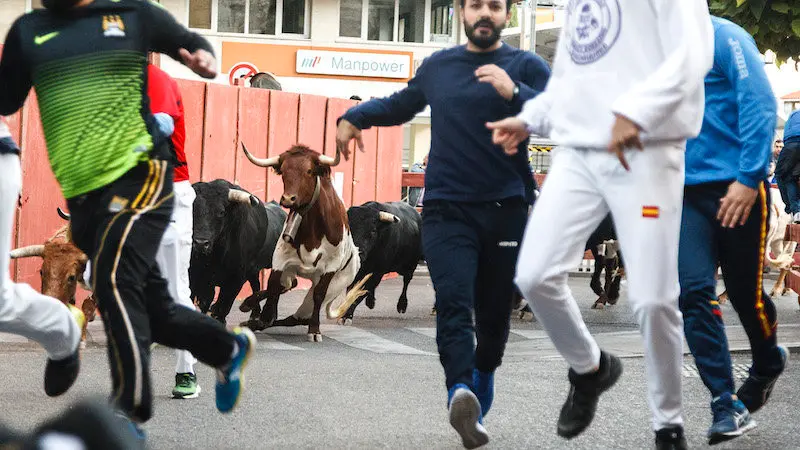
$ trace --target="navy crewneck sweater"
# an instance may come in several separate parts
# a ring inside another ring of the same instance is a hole
[[[446,200],[468,202],[494,201],[519,196],[532,203],[534,182],[528,162],[527,140],[520,145],[518,154],[507,156],[501,147],[493,144],[490,131],[484,124],[517,115],[525,102],[542,92],[550,76],[550,69],[541,57],[504,44],[497,50],[484,53],[468,52],[465,46],[456,46],[436,52],[424,60],[406,88],[388,97],[373,99],[353,107],[340,117],[362,130],[374,126],[395,126],[409,121],[427,105],[431,106],[431,145],[425,179],[425,200]],[[505,70],[513,81],[519,84],[519,95],[509,102],[500,95],[490,83],[479,82],[475,73],[479,66],[494,64]]]

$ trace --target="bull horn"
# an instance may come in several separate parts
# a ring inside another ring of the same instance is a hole
[[[381,211],[379,213],[379,217],[380,221],[390,223],[396,223],[400,221],[400,219],[395,215],[387,212]]]
[[[329,156],[325,155],[319,155],[319,162],[324,165],[331,166],[337,166],[339,163],[341,158],[341,154],[337,146],[336,155],[334,159]]]
[[[357,299],[367,293],[367,291],[361,289],[366,282],[371,278],[372,273],[369,273],[360,280],[351,290],[347,292],[345,299],[340,306],[333,309],[333,300],[326,307],[326,314],[329,319],[338,319],[342,317]]]
[[[44,245],[38,244],[40,245],[32,245],[17,249],[12,250],[10,253],[10,258],[15,259],[36,256],[42,257],[44,250]]]
[[[71,215],[67,213],[66,213],[59,207],[58,206],[57,211],[59,216],[63,219],[68,221],[71,219]]]
[[[228,200],[234,202],[245,204],[249,204],[254,206],[258,204],[257,199],[254,199],[252,194],[250,194],[241,190],[233,189],[229,189]]]
[[[261,167],[273,167],[278,165],[280,158],[279,156],[272,157],[263,159],[257,158],[250,153],[247,149],[244,143],[242,141],[242,147],[245,154],[249,161],[254,164]]]

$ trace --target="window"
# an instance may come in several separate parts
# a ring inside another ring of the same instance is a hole
[[[340,0],[339,35],[343,37],[361,37],[362,13],[363,0]]]
[[[453,42],[453,22],[454,0],[340,0],[339,37],[356,38],[372,41],[401,42],[413,42],[420,43],[427,42],[428,35],[434,42]]]
[[[784,113],[787,115],[798,109],[800,109],[800,101],[786,101],[784,104]]]
[[[439,41],[441,40],[448,41],[452,33],[452,28],[454,12],[454,8],[452,3],[446,0],[432,0],[431,5],[431,20],[430,25],[431,41]]]
[[[188,5],[188,18],[189,28],[224,33],[231,33],[257,35],[299,35],[306,36],[308,32],[308,23],[310,15],[306,14],[309,0],[186,0]]]

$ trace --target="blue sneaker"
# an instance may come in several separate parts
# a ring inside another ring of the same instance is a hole
[[[726,393],[712,400],[711,406],[713,417],[712,425],[708,431],[709,445],[712,445],[732,439],[740,436],[756,427],[756,423],[751,417],[749,412],[742,402],[737,399],[735,401],[730,393]]]
[[[129,431],[140,445],[144,446],[146,439],[146,434],[142,428],[138,424],[133,421],[125,414],[118,411],[114,414],[122,421],[124,425]]]
[[[782,366],[780,372],[771,376],[762,376],[754,373],[752,368],[748,377],[739,389],[736,396],[740,399],[750,412],[754,413],[763,407],[769,399],[775,383],[786,367],[789,359],[789,351],[785,346],[779,345],[778,347],[782,361]]]
[[[448,394],[449,420],[452,427],[457,431],[461,438],[465,448],[470,449],[476,448],[484,445],[489,442],[489,436],[482,424],[481,407],[477,398],[473,392],[465,384],[456,384],[449,390]]]
[[[250,329],[237,327],[233,331],[236,342],[238,346],[238,351],[229,364],[222,368],[217,369],[216,400],[217,409],[223,413],[228,413],[237,405],[241,392],[244,386],[244,369],[256,345],[256,337]]]
[[[492,405],[494,392],[494,372],[490,373],[481,372],[477,369],[474,369],[473,374],[473,391],[480,402],[483,418],[487,415]]]

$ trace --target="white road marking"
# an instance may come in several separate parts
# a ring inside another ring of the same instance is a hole
[[[323,335],[323,342],[326,337],[337,341],[351,347],[357,348],[376,353],[385,353],[415,355],[436,356],[433,353],[420,350],[383,338],[374,334],[355,327],[348,327],[337,325],[328,325],[322,324],[321,331]]]

